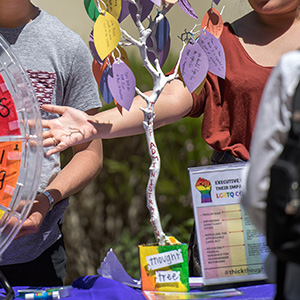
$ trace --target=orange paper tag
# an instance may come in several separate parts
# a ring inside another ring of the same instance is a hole
[[[15,142],[1,142],[0,145],[0,204],[6,207],[9,207],[14,191],[16,187],[19,175],[20,166],[21,162],[22,148],[22,142],[17,141]]]
[[[217,38],[220,38],[221,34],[223,30],[223,26],[224,26],[222,18],[220,14],[217,9],[213,8],[210,8],[204,16],[201,23],[201,29],[204,29],[208,31],[212,34]]]

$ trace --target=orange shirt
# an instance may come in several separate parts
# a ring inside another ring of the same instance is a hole
[[[258,108],[263,90],[272,68],[259,65],[250,57],[238,39],[229,23],[225,24],[220,40],[224,48],[226,61],[226,76],[224,80],[210,73],[209,72],[203,89],[199,95],[193,94],[193,107],[188,116],[193,117],[198,117],[203,113],[202,134],[203,139],[214,149],[218,151],[229,151],[234,155],[244,160],[249,160],[249,147]]]

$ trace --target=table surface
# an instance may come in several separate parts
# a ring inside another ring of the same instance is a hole
[[[65,299],[70,300],[108,300],[110,299],[115,300],[122,300],[126,299],[135,300],[145,300],[147,299],[139,289],[134,289],[114,280],[97,276],[86,276],[79,278],[73,282],[73,294]],[[244,294],[241,295],[229,297],[236,300],[273,300],[275,295],[276,286],[273,284],[263,284],[259,285],[247,286],[236,288]],[[17,291],[29,287],[13,287],[16,295],[15,299],[22,299],[18,297]],[[0,300],[5,296],[3,288],[0,292]],[[167,297],[163,298],[159,297],[159,299],[171,299],[174,297]],[[227,297],[220,297],[219,299],[230,299]],[[181,297],[175,299],[187,299],[187,298]],[[201,298],[202,299],[212,299],[210,298]]]

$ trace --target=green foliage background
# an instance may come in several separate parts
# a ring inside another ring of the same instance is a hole
[[[134,278],[140,278],[139,265],[138,244],[155,243],[155,239],[152,227],[149,220],[150,216],[146,204],[146,188],[149,174],[150,158],[148,154],[145,135],[103,140],[104,152],[104,166],[96,178],[81,192],[71,197],[70,206],[67,211],[63,228],[68,258],[66,284],[70,284],[74,280],[81,276],[97,274],[97,269],[108,251],[112,248],[127,272]],[[164,232],[175,237],[182,242],[188,243],[191,229],[194,222],[188,168],[208,164],[211,150],[201,138],[201,119],[184,118],[176,123],[166,126],[155,131],[155,137],[161,158],[161,171],[156,190],[157,199]],[[130,66],[134,73],[137,80],[137,86],[144,91],[152,88],[152,80],[140,61],[131,56]],[[169,71],[175,63],[176,58],[170,57],[164,67],[164,71]],[[71,155],[70,150],[63,153],[63,163],[67,162]],[[114,106],[105,104],[103,109],[108,109]]]

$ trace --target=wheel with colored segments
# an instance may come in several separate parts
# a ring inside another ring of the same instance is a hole
[[[18,60],[4,39],[0,35],[0,256],[18,232],[23,222],[26,218],[32,206],[38,187],[40,176],[43,155],[42,146],[42,129],[40,111],[30,81]]]

